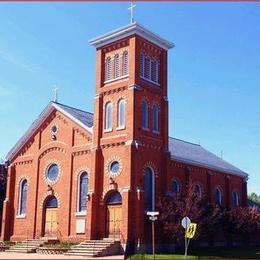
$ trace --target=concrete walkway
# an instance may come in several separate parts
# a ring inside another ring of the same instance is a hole
[[[0,259],[82,259],[80,260],[85,259],[83,260],[89,259],[93,260],[94,259],[99,260],[104,259],[119,260],[123,260],[124,258],[124,256],[123,255],[119,255],[103,257],[93,257],[75,256],[56,255],[49,255],[33,253],[25,254],[27,253],[18,253],[4,252],[0,252]]]

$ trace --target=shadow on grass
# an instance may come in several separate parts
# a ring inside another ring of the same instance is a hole
[[[189,250],[189,255],[185,258],[183,254],[178,253],[174,254],[157,254],[155,255],[155,259],[178,259],[182,260],[183,259],[260,259],[260,248],[243,248],[239,247],[241,248],[202,248],[196,249],[194,248]],[[151,254],[137,254],[130,256],[129,259],[153,259],[153,255]]]

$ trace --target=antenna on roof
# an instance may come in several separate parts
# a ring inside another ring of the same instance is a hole
[[[220,153],[221,159],[223,159],[223,151],[222,149]]]
[[[54,94],[54,100],[52,101],[57,102],[58,102],[58,91],[59,89],[57,85],[54,85],[54,90],[53,88]]]
[[[130,23],[133,24],[134,22],[134,9],[136,6],[137,5],[132,3],[134,2],[131,2],[131,6],[127,9],[130,10]]]

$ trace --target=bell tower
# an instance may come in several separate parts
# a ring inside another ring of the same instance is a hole
[[[97,200],[102,201],[102,206],[92,204],[92,217],[102,222],[108,222],[106,204],[110,193],[114,190],[121,195],[122,213],[119,214],[120,223],[118,228],[126,241],[144,241],[144,225],[145,219],[144,215],[145,201],[144,172],[147,167],[151,168],[155,176],[153,187],[155,193],[160,192],[165,174],[167,170],[166,161],[168,154],[168,110],[167,87],[167,53],[174,45],[134,21],[133,23],[90,40],[90,44],[96,48],[96,87],[93,138],[93,160],[95,179],[95,195]],[[109,236],[109,223],[100,223],[100,227],[95,229],[95,237]],[[131,219],[136,219],[135,224]]]

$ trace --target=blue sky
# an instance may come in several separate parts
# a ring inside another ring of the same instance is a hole
[[[169,52],[169,75],[170,135],[182,139],[200,144],[218,155],[223,151],[223,158],[250,174],[249,191],[255,191],[260,194],[260,39],[260,3],[222,3],[210,2],[206,3],[152,2],[139,2],[135,12],[135,20],[176,44],[176,48]],[[0,157],[4,158],[9,150],[21,136],[53,97],[53,85],[58,84],[60,88],[59,95],[60,102],[93,112],[93,101],[95,81],[95,50],[88,43],[89,39],[129,23],[130,17],[127,2],[49,3],[0,3]]]

